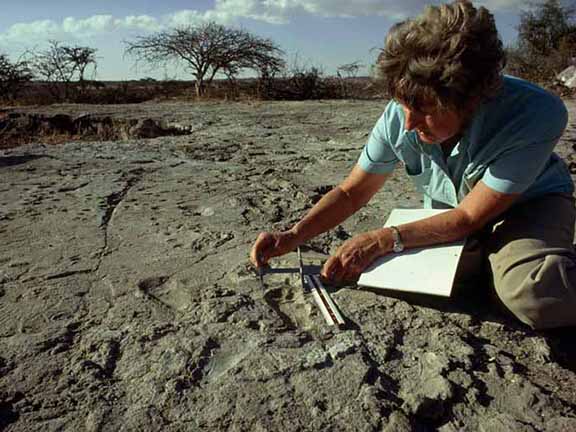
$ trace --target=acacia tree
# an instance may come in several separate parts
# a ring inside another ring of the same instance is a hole
[[[342,76],[343,73],[347,78],[355,78],[357,75],[359,71],[364,65],[359,62],[360,61],[356,61],[351,63],[342,65],[337,68],[337,72],[338,76]]]
[[[573,57],[576,53],[576,26],[574,22],[575,10],[571,7],[564,6],[557,0],[548,0],[538,4],[533,4],[531,9],[522,13],[520,17],[520,23],[518,27],[518,39],[515,45],[508,48],[508,70],[512,73],[537,81],[550,81],[573,61]]]
[[[209,22],[198,26],[192,26],[162,31],[148,36],[141,36],[132,41],[126,41],[125,55],[134,58],[137,63],[142,62],[152,67],[163,66],[170,64],[182,64],[191,72],[195,79],[195,91],[197,96],[202,96],[205,92],[206,86],[210,84],[219,72],[230,78],[235,77],[241,70],[250,69],[258,72],[281,69],[285,63],[282,59],[283,51],[271,40],[254,35],[245,30],[229,28],[214,22]]]
[[[349,79],[356,78],[360,69],[365,66],[358,61],[342,65],[337,68],[337,75],[340,83],[341,91],[343,97],[349,97],[348,87],[346,82],[346,78]]]
[[[93,77],[96,73],[97,65],[96,55],[97,49],[89,47],[81,46],[75,45],[77,46],[63,46],[62,49],[64,53],[64,56],[73,66],[76,77],[80,84],[82,90],[84,90],[86,81],[86,73],[91,66]]]
[[[97,64],[96,55],[97,49],[84,46],[74,46],[62,45],[60,42],[50,39],[48,49],[31,54],[31,63],[37,76],[50,84],[49,88],[53,96],[59,98],[61,97],[60,90],[63,86],[64,92],[64,99],[68,98],[70,94],[70,83],[75,80],[79,81],[82,93],[85,88],[85,79],[88,68],[92,67],[92,74],[96,73]]]
[[[0,54],[0,99],[4,99],[13,100],[27,83],[32,80],[33,76],[28,64],[26,61],[20,59],[14,62],[10,60],[6,54]]]

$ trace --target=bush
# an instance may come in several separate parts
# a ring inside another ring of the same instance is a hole
[[[294,67],[290,70],[284,71],[283,76],[258,83],[259,97],[264,99],[281,100],[300,100],[323,99],[337,99],[343,97],[340,84],[334,79],[324,77],[320,68],[312,66],[310,67]]]
[[[0,100],[14,100],[29,83],[33,77],[28,65],[25,61],[19,61],[13,62],[4,54],[0,54]]]
[[[518,30],[518,42],[507,49],[508,61],[506,72],[533,81],[550,85],[556,81],[556,75],[574,62],[574,55],[576,47],[576,27],[574,23],[574,9],[562,6],[558,0],[548,0],[543,3],[535,5],[533,10],[521,14]]]

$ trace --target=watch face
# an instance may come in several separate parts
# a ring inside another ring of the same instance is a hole
[[[400,234],[397,228],[393,226],[391,227],[390,227],[392,231],[393,243],[393,251],[396,253],[402,252],[404,250],[404,246],[401,239]]]

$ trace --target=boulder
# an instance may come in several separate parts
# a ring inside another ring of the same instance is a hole
[[[571,88],[575,88],[576,86],[576,66],[573,65],[568,67],[561,72],[557,75],[558,80],[565,86]]]

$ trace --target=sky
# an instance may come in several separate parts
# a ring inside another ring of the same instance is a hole
[[[87,46],[97,49],[98,70],[95,78],[99,80],[125,80],[152,77],[158,79],[190,79],[190,75],[183,69],[148,68],[143,65],[135,66],[133,60],[124,56],[125,42],[163,30],[213,21],[232,27],[241,27],[259,36],[271,38],[285,51],[288,64],[319,68],[327,75],[334,75],[338,66],[355,62],[365,65],[373,64],[387,31],[394,22],[419,14],[429,2],[418,0],[162,0],[99,0],[88,2],[77,0],[0,0],[3,4],[0,16],[0,52],[6,53],[15,61],[23,52],[46,49],[49,40],[56,40],[64,44]],[[515,41],[520,8],[525,7],[526,0],[486,0],[473,4],[486,7],[494,14],[499,32],[505,45]]]

